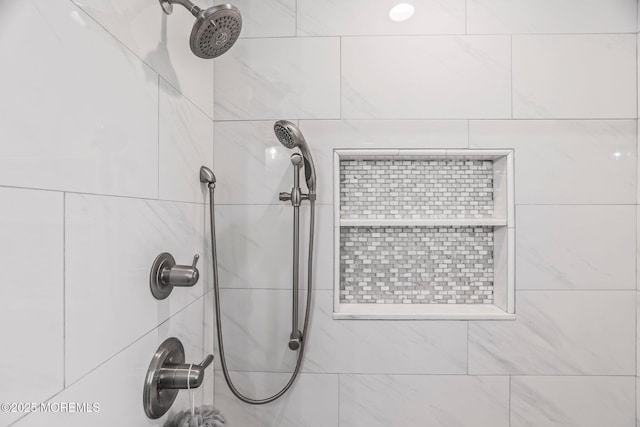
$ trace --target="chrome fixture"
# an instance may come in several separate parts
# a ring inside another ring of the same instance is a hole
[[[200,8],[189,0],[159,0],[163,11],[167,14],[173,13],[173,4],[178,4],[183,6],[196,17],[196,21],[193,27],[190,38],[190,46],[193,53],[200,58],[209,59],[215,58],[223,54],[232,47],[237,40],[240,34],[242,26],[242,18],[238,9],[230,4],[224,4],[218,5],[205,9]]]
[[[292,328],[288,345],[290,350],[294,351],[299,349],[302,339],[302,332],[298,329],[299,291],[299,208],[302,200],[309,200],[309,194],[303,194],[299,186],[299,176],[300,168],[303,162],[303,157],[297,153],[291,154],[291,161],[294,167],[294,183],[290,193],[282,192],[279,195],[279,201],[290,201],[294,209],[293,214],[293,275]]]
[[[305,178],[307,187],[308,188],[310,200],[315,200],[316,190],[316,181],[315,166],[307,143],[302,133],[297,126],[290,122],[285,120],[279,120],[274,125],[274,131],[278,140],[288,149],[299,148],[302,154],[304,161]]]
[[[288,391],[297,377],[301,368],[305,348],[308,338],[309,315],[311,306],[315,217],[316,179],[314,166],[309,148],[300,131],[295,125],[286,121],[277,121],[274,128],[277,137],[288,149],[298,147],[302,154],[296,153],[292,154],[291,159],[294,169],[294,182],[290,193],[284,192],[279,195],[280,200],[290,202],[294,209],[293,264],[293,295],[292,328],[288,343],[290,349],[297,352],[297,356],[295,368],[288,381],[279,392],[269,397],[261,399],[250,398],[242,394],[235,386],[231,380],[226,362],[222,333],[217,255],[217,249],[215,227],[215,205],[214,201],[215,177],[212,171],[203,165],[200,170],[200,181],[208,185],[210,200],[210,223],[213,265],[214,297],[218,346],[220,353],[220,362],[225,380],[229,388],[236,397],[246,403],[256,405],[266,404],[276,400]],[[302,330],[298,329],[299,314],[298,310],[299,288],[299,207],[304,200],[310,201],[310,221],[307,278],[307,298]],[[299,184],[299,175],[301,165],[305,170],[305,176],[308,193],[302,193]]]
[[[147,372],[143,393],[143,402],[146,415],[152,419],[157,419],[167,412],[175,400],[180,389],[195,389],[202,385],[204,378],[204,371],[213,362],[213,355],[209,355],[199,364],[185,364],[185,355],[184,348],[179,339],[172,337],[164,341],[157,350],[152,359]]]
[[[156,299],[161,300],[167,298],[172,291],[174,286],[183,287],[190,287],[195,285],[199,278],[199,271],[196,266],[199,259],[199,254],[195,254],[191,265],[176,265],[175,259],[171,254],[164,252],[157,256],[152,265],[150,276],[150,288],[153,295]]]

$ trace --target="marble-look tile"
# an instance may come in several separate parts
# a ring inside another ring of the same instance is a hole
[[[241,121],[237,122],[216,122],[214,130],[214,171],[218,179],[216,190],[216,204],[281,204],[278,199],[279,192],[288,191],[291,186],[293,170],[289,159],[292,151],[285,148],[278,142],[273,131],[274,121]],[[467,121],[442,121],[410,120],[388,121],[357,120],[347,121],[320,120],[305,120],[298,123],[309,145],[316,166],[318,199],[318,204],[333,204],[333,149],[340,148],[465,148],[469,145]]]
[[[159,123],[159,194],[161,199],[206,203],[207,188],[199,182],[199,169],[203,165],[211,168],[213,163],[213,121],[198,109],[171,86],[161,79],[160,84]]]
[[[390,35],[447,34],[465,34],[465,0],[449,0],[445,2],[438,0],[416,0],[411,2],[415,9],[414,15],[406,21],[398,22],[390,19],[390,11],[394,3],[383,0],[351,0],[347,2],[334,0],[297,0],[298,34],[304,36]]]
[[[215,65],[215,120],[240,120],[298,118],[338,118],[340,114],[340,38],[286,38],[240,39],[232,49],[218,59]]]
[[[0,146],[0,184],[5,185],[145,197],[157,197],[157,119],[158,83],[156,74],[69,1],[53,0],[44,2],[11,0],[0,5],[0,25],[3,35],[0,41],[0,56],[4,57],[0,90],[3,100],[12,100],[0,103],[0,125],[4,141]]]
[[[520,205],[517,209],[516,250],[516,281],[518,289],[635,289],[636,263],[636,207],[631,205],[625,206],[548,206]]]
[[[154,329],[92,372],[51,399],[49,403],[60,403],[71,402],[81,404],[86,403],[90,409],[94,403],[99,406],[90,412],[38,412],[30,414],[12,426],[19,427],[41,427],[60,426],[77,427],[90,425],[97,427],[110,427],[118,425],[145,426],[159,426],[158,421],[149,419],[145,414],[142,403],[144,380],[151,360],[158,346],[158,332]]]
[[[516,297],[516,309],[517,319],[513,321],[487,321],[471,322],[469,326],[469,370],[470,374],[585,375],[634,375],[635,368],[635,291],[518,291]]]
[[[636,427],[640,426],[640,378],[636,377]]]
[[[483,426],[502,427],[509,427],[509,379],[505,377],[439,376],[404,375],[400,376],[386,375],[340,375],[340,427],[384,427],[388,426],[471,427]]]
[[[312,152],[317,171],[318,189],[318,203],[333,204],[333,169],[334,163],[333,150],[340,148],[364,148],[368,149],[381,148],[468,148],[468,128],[467,121],[448,120],[444,121],[436,120],[301,120],[299,124]]]
[[[636,36],[629,34],[607,34],[605,35],[559,35],[513,36],[513,118],[583,118],[587,119],[624,118],[637,118],[636,87]]]
[[[516,204],[636,204],[636,123],[632,120],[599,121],[547,120],[525,120],[521,121],[470,121],[470,148],[514,148]]]
[[[640,316],[636,315],[636,375],[640,375],[640,352],[637,350],[640,349]],[[640,292],[636,292],[636,314],[640,313]]]
[[[510,77],[511,65],[509,36],[400,36],[396,37],[350,37],[342,39],[342,118],[411,119],[440,118],[444,119],[491,118],[511,118],[511,100]]]
[[[95,196],[66,195],[66,292],[65,296],[66,316],[66,373],[67,383],[73,382],[202,295],[204,277],[192,288],[176,288],[166,300],[158,301],[152,295],[149,288],[150,268],[157,255],[163,252],[170,252],[179,264],[190,264],[194,253],[204,254],[204,205]],[[202,260],[200,266],[202,276],[211,267]]]
[[[213,347],[207,349],[203,346],[204,342],[204,304],[205,298],[203,296],[163,323],[158,328],[158,345],[171,337],[175,337],[179,339],[184,346],[185,354],[185,363],[191,363],[198,364],[203,360],[206,355],[213,353]],[[188,390],[181,390],[171,408],[159,421],[160,425],[164,425],[166,421],[172,418],[177,412],[190,410],[190,399]],[[203,405],[206,382],[201,386],[193,391],[193,396],[195,407]],[[206,369],[205,380],[210,381],[214,381],[210,374],[213,372],[213,365]]]
[[[231,3],[240,10],[242,17],[242,29],[240,37],[283,37],[296,35],[296,0],[263,0],[259,1],[249,0],[235,0]],[[225,3],[225,1],[216,0],[215,3],[220,4]]]
[[[468,128],[467,121],[459,120],[299,120],[299,126],[314,153],[318,150],[327,149],[331,151],[338,148],[438,148],[468,148]]]
[[[565,0],[561,2],[553,0],[467,0],[467,30],[468,34],[483,33],[493,34],[532,33],[622,33],[636,32],[636,0]]]
[[[39,402],[47,399],[62,389],[64,380],[63,335],[63,193],[0,188],[0,239],[3,243],[0,248],[3,270],[2,284],[0,288],[0,322],[3,326],[3,356],[0,365],[0,378],[3,384],[0,388],[0,402]],[[0,415],[0,425],[7,425],[22,414],[2,411]],[[43,349],[46,349],[46,364],[43,358]]]
[[[309,339],[303,367],[303,372],[332,373],[430,374],[466,374],[467,340],[467,326],[465,322],[408,322],[332,320],[333,290],[319,290],[313,292],[312,309],[308,334]],[[245,371],[289,372],[295,364],[295,354],[288,349],[287,345],[291,327],[291,291],[277,290],[234,290],[228,289],[221,292],[223,336],[229,369]],[[303,317],[306,292],[301,292],[300,319]]]
[[[257,427],[270,427],[274,426],[283,427],[325,427],[338,425],[338,375],[300,374],[291,388],[284,397],[272,403],[264,405],[246,405],[233,396],[221,374],[216,373],[216,405],[221,411],[230,426]],[[272,395],[279,391],[288,381],[290,374],[285,373],[231,372],[231,377],[235,386],[244,394],[252,398],[264,398]]]
[[[221,288],[245,288],[292,289],[292,268],[291,254],[293,249],[292,238],[293,210],[290,204],[281,206],[269,205],[216,205],[216,222],[220,284]],[[326,205],[317,205],[315,230],[313,278],[313,289],[333,289],[333,234],[325,230],[332,230],[333,207]],[[300,210],[300,273],[299,288],[306,288],[309,232],[309,207],[305,205]]]
[[[186,9],[178,5],[174,6],[174,12],[169,16],[165,15],[157,1],[137,0],[71,0],[120,41],[125,46],[145,62],[209,116],[213,118],[213,61],[196,57],[190,49],[189,38],[195,19]],[[198,0],[198,6],[205,8],[213,5],[213,0]],[[154,76],[149,74],[150,79]]]
[[[528,376],[526,377],[513,377],[511,385],[511,427],[599,427],[604,426],[635,427],[635,380],[634,376],[624,377],[542,377]]]
[[[216,122],[214,128],[214,172],[217,178],[216,193],[216,204],[282,204],[277,197],[280,191],[289,191],[292,185],[293,173],[293,167],[290,161],[290,156],[294,151],[286,149],[277,139],[273,130],[274,121],[264,121],[246,122]],[[313,147],[312,155],[316,154]]]

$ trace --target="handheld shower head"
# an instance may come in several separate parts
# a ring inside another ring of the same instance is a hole
[[[202,9],[188,0],[159,0],[165,13],[170,14],[173,8],[173,3],[180,4],[189,10],[196,18],[190,37],[190,46],[193,53],[200,58],[209,59],[215,58],[223,54],[233,46],[237,40],[240,34],[242,26],[242,18],[238,9],[230,4],[223,4],[214,6],[206,9]]]
[[[290,122],[285,120],[279,120],[274,125],[274,131],[278,140],[288,149],[299,148],[302,154],[304,162],[305,180],[310,194],[315,194],[316,188],[316,176],[314,163],[307,143],[302,133],[297,126]]]

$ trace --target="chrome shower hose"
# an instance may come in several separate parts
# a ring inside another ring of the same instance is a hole
[[[307,296],[305,313],[302,334],[302,339],[298,351],[295,369],[286,385],[277,393],[269,397],[262,399],[256,399],[250,398],[242,394],[234,385],[230,377],[225,356],[222,333],[218,271],[217,258],[214,207],[214,184],[209,184],[210,206],[210,223],[212,248],[215,309],[218,347],[219,345],[220,359],[223,373],[226,383],[234,395],[239,399],[247,404],[258,405],[266,404],[275,401],[287,392],[293,384],[301,368],[305,349],[308,338],[307,334],[310,314],[312,289],[312,273],[314,237],[315,207],[315,201],[311,200],[308,263]]]

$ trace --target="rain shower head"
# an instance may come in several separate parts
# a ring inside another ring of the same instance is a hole
[[[315,194],[316,186],[316,176],[314,163],[307,143],[302,133],[297,126],[290,122],[285,120],[279,120],[274,125],[274,131],[278,140],[288,149],[299,148],[302,154],[304,162],[305,177],[307,186],[309,192]]]
[[[174,3],[182,5],[190,11],[196,18],[190,37],[190,46],[193,53],[200,58],[209,59],[215,58],[223,54],[233,46],[237,40],[240,34],[242,26],[242,18],[238,9],[230,4],[223,4],[214,6],[206,9],[202,9],[188,0],[160,0],[160,3],[165,13],[169,14],[172,12]]]

